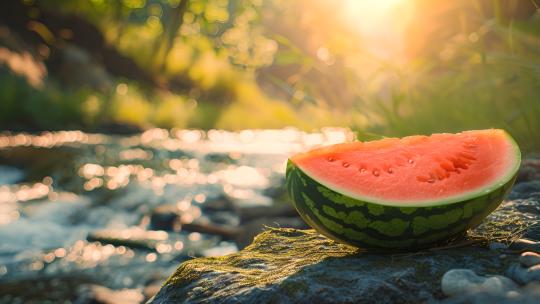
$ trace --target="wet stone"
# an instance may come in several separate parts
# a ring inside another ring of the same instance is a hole
[[[482,292],[506,294],[512,291],[516,291],[518,287],[512,280],[506,277],[498,275],[492,276],[480,276],[470,269],[452,269],[444,274],[441,283],[441,288],[444,294],[448,296],[455,296],[467,293]]]
[[[509,268],[507,272],[508,277],[512,278],[516,282],[523,285],[535,281],[540,281],[540,264],[535,266],[527,267],[523,267],[517,264],[512,264]]]
[[[512,242],[509,248],[513,250],[525,251],[529,251],[540,252],[540,242],[527,239],[519,239],[513,242]]]
[[[533,252],[523,252],[519,258],[519,263],[520,261],[521,266],[525,267],[529,267],[534,266],[540,264],[540,254]]]

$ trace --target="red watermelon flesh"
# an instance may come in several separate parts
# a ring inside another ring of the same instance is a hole
[[[384,205],[409,206],[424,206],[444,204],[458,201],[476,194],[486,193],[504,184],[515,174],[520,160],[519,149],[511,137],[504,130],[490,129],[489,130],[469,131],[456,134],[434,134],[430,136],[412,136],[399,139],[392,138],[371,142],[354,142],[320,148],[296,156],[290,160],[306,174],[326,187],[356,199],[374,202]]]

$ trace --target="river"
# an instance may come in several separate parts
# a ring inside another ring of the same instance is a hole
[[[152,129],[136,135],[124,136],[85,133],[80,131],[45,132],[38,134],[0,132],[0,303],[35,302],[76,302],[89,284],[102,286],[115,290],[141,290],[159,284],[173,272],[181,261],[200,256],[217,256],[235,252],[244,245],[239,239],[252,237],[244,228],[246,210],[270,210],[290,207],[283,188],[285,164],[289,155],[317,146],[352,140],[353,134],[349,130],[329,128],[318,132],[306,133],[295,129],[227,131],[176,130]],[[250,225],[252,231],[262,227]],[[253,218],[259,215],[247,212]]]

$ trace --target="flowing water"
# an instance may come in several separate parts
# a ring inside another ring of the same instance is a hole
[[[238,251],[237,243],[225,233],[207,233],[194,229],[183,229],[191,225],[215,225],[232,232],[241,224],[237,210],[252,206],[273,206],[284,200],[283,189],[285,163],[288,155],[316,146],[352,140],[352,133],[342,129],[326,129],[316,133],[306,133],[294,129],[272,130],[246,130],[242,132],[152,129],[134,136],[115,136],[74,131],[48,132],[36,135],[0,133],[0,302],[11,303],[57,301],[62,298],[67,303],[76,298],[83,284],[99,284],[115,290],[126,288],[139,288],[160,283],[175,270],[179,262],[193,257],[222,255]]]

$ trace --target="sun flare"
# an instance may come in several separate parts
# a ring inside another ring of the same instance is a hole
[[[402,0],[380,0],[376,1],[368,0],[345,0],[344,8],[347,16],[349,18],[355,23],[356,23],[360,31],[367,31],[376,29],[385,23],[387,23],[393,12],[398,6],[405,2]]]
[[[401,50],[401,42],[402,38],[401,33],[408,19],[408,15],[410,5],[405,0],[380,0],[376,1],[368,0],[345,0],[343,7],[345,16],[350,26],[366,39],[366,47],[371,50],[376,54],[385,57],[391,57]]]

